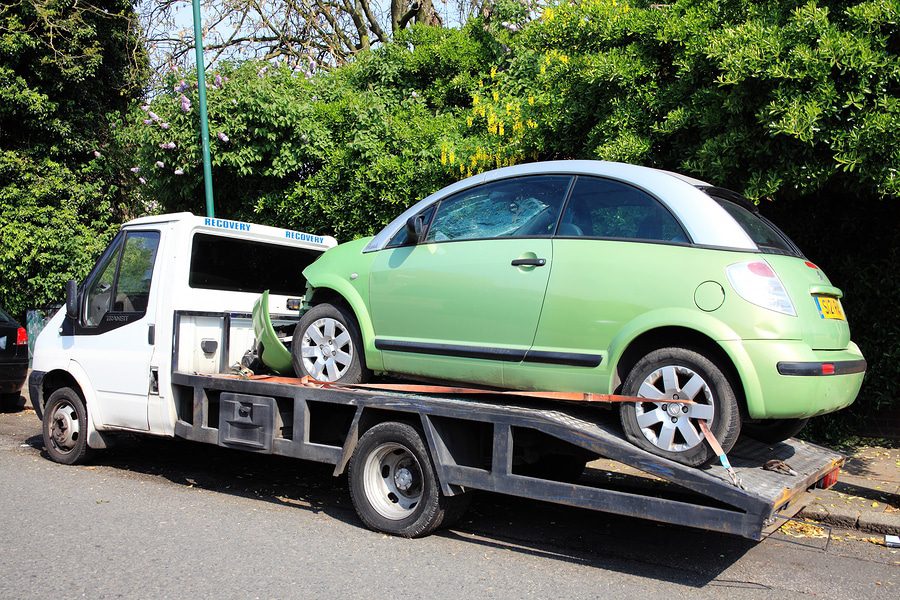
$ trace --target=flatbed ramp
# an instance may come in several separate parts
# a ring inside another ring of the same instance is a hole
[[[843,464],[844,456],[827,449],[795,439],[771,445],[744,438],[728,455],[742,485],[735,487],[725,469],[717,464],[700,469],[682,465],[639,449],[628,442],[608,412],[599,407],[504,397],[450,397],[391,392],[312,388],[286,378],[242,378],[226,375],[198,375],[175,371],[171,378],[178,394],[176,436],[195,441],[334,464],[336,476],[344,471],[365,428],[379,422],[398,420],[414,424],[424,432],[441,489],[449,496],[477,489],[738,535],[757,541],[803,507],[807,490]],[[639,485],[621,486],[612,478],[583,476],[574,481],[559,481],[519,470],[514,458],[521,455],[520,441],[538,437],[624,464],[649,476]],[[772,458],[787,462],[797,475],[764,470],[763,465]]]

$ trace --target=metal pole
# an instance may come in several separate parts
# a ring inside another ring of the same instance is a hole
[[[196,60],[198,81],[201,134],[206,212],[208,217],[214,217],[213,195],[211,169],[209,137],[205,75],[205,67],[202,37],[200,0],[192,0],[193,10],[193,23],[195,42]]]

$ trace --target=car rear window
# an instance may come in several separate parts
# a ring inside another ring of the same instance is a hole
[[[742,228],[763,253],[780,254],[800,257],[802,254],[797,246],[782,232],[772,223],[757,213],[735,202],[712,193],[708,194],[729,213]]]

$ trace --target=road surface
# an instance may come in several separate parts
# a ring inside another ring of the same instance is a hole
[[[863,540],[866,534],[837,532],[840,540],[793,538],[778,534],[759,544],[738,538],[490,494],[477,495],[470,511],[456,527],[421,540],[400,539],[366,530],[353,513],[344,479],[332,479],[329,467],[279,457],[254,455],[178,441],[134,438],[97,456],[90,466],[67,467],[50,462],[43,454],[39,423],[32,411],[0,415],[0,598],[140,597],[145,598],[466,598],[644,598],[789,598],[894,599],[900,597],[900,552]]]

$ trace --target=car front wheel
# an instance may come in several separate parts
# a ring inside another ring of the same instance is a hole
[[[362,339],[355,318],[349,310],[341,306],[324,303],[312,307],[302,316],[295,329],[291,349],[293,369],[298,377],[308,376],[319,381],[352,384],[366,382],[369,377],[369,372],[364,363]]]
[[[699,422],[704,420],[726,453],[732,448],[739,436],[741,422],[736,396],[728,378],[714,362],[696,351],[677,347],[657,349],[643,357],[630,371],[623,386],[623,395],[647,398],[646,402],[623,404],[620,412],[623,428],[629,440],[637,446],[656,454],[690,466],[701,466],[714,460],[716,456],[704,438]],[[691,400],[691,405],[672,401]]]

